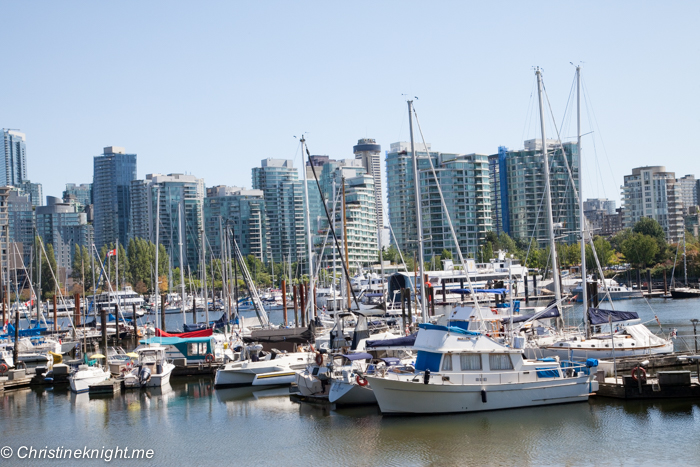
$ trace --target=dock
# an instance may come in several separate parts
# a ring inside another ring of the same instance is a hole
[[[187,363],[187,359],[183,358],[177,358],[172,360],[175,367],[173,370],[172,376],[212,376],[216,374],[216,370],[222,364],[215,362],[209,363],[203,362],[191,363]]]
[[[122,381],[121,379],[111,378],[107,380],[90,386],[88,391],[90,396],[101,395],[113,395],[118,393],[121,391]]]
[[[700,383],[697,376],[691,377],[690,371],[666,371],[657,373],[656,377],[634,379],[631,375],[625,375],[621,378],[607,377],[603,381],[599,381],[599,389],[596,393],[597,396],[629,400],[656,399],[683,398],[700,398]]]
[[[7,371],[6,376],[0,377],[0,392],[23,388],[30,387],[33,375],[28,375],[25,369],[14,369]]]

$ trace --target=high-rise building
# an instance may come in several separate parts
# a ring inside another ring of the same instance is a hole
[[[136,181],[129,184],[132,191],[130,202],[132,211],[130,217],[134,224],[131,228],[131,238],[139,237],[151,239],[155,242],[155,229],[154,220],[158,211],[159,233],[159,244],[163,245],[173,262],[173,267],[189,267],[191,271],[198,270],[203,226],[203,204],[205,191],[204,180],[191,175],[177,174],[147,174],[145,181]],[[179,253],[179,235],[182,231],[183,257]],[[177,223],[180,218],[181,224]]]
[[[102,155],[94,157],[93,190],[94,214],[94,234],[96,247],[100,250],[103,245],[113,244],[118,240],[120,244],[126,244],[129,232],[130,204],[130,187],[131,181],[136,179],[137,173],[137,154],[126,154],[124,147],[105,147]]]
[[[622,187],[623,215],[623,228],[631,228],[643,217],[655,218],[664,230],[668,241],[674,242],[681,238],[684,230],[683,223],[683,206],[680,187],[676,182],[675,173],[666,171],[665,166],[646,166],[633,169],[631,175],[624,176],[624,183]]]
[[[373,178],[357,158],[326,162],[319,174],[321,189],[326,199],[329,213],[334,221],[333,227],[340,242],[344,242],[342,200],[343,182],[345,185],[345,197],[348,244],[348,261],[353,269],[359,264],[374,263],[377,259],[377,229]],[[326,237],[328,222],[324,212],[319,223],[319,235],[314,243],[320,255],[324,237],[326,242],[322,257],[322,267],[327,268],[333,267],[333,257],[336,261],[336,268],[341,268],[341,257],[338,253],[331,234]]]
[[[545,192],[546,182],[543,175],[542,139],[526,140],[523,150],[509,150],[499,147],[499,153],[489,156],[490,179],[497,182],[491,185],[492,198],[496,200],[498,205],[492,220],[497,226],[496,230],[507,233],[510,237],[525,240],[536,239],[540,247],[549,244],[549,237],[545,201]],[[578,205],[574,192],[580,189],[578,166],[579,153],[577,144],[569,142],[561,144],[557,141],[547,139],[547,146],[550,168],[550,188],[552,204],[552,215],[558,240],[570,243],[576,242],[580,219]],[[572,179],[575,189],[572,190]]]
[[[421,196],[424,244],[424,255],[428,259],[441,254],[444,249],[450,251],[455,259],[458,255],[448,220],[441,202],[438,186],[441,188],[449,216],[460,248],[464,256],[476,257],[480,246],[487,232],[492,230],[488,155],[476,154],[461,155],[440,153],[432,159],[437,181],[431,170],[420,171]]]
[[[376,222],[378,226],[383,227],[384,223],[381,171],[381,161],[380,157],[381,151],[381,146],[377,144],[375,139],[367,138],[358,139],[358,144],[353,147],[353,151],[356,159],[361,160],[367,174],[371,175],[373,178],[375,200]]]
[[[420,182],[421,211],[424,243],[424,254],[426,258],[441,254],[444,248],[456,255],[457,249],[449,227],[448,214],[455,231],[459,246],[465,257],[469,254],[475,255],[478,247],[487,232],[492,228],[488,155],[430,152],[430,145],[415,145]],[[412,155],[409,143],[392,143],[386,159],[389,217],[395,236],[394,241],[405,254],[416,251],[418,237]],[[438,190],[438,184],[442,190],[447,210],[445,214]],[[430,168],[431,162],[437,177],[437,181]]]
[[[35,207],[43,205],[43,188],[42,184],[38,183],[33,183],[29,180],[24,180],[21,184],[15,185],[30,196],[31,204]]]
[[[33,245],[35,232],[35,216],[30,195],[14,187],[8,192],[7,203],[7,207],[9,218],[9,235],[11,241],[22,245],[24,265],[28,265],[31,260],[31,245]]]
[[[417,252],[418,246],[417,214],[415,198],[415,189],[412,156],[410,144],[405,142],[391,143],[385,159],[386,166],[388,212],[389,223],[393,232],[391,243],[396,245],[406,255],[412,252]],[[432,157],[438,154],[430,151],[430,144],[415,143],[415,148],[419,171],[430,167],[427,159],[429,152]]]
[[[84,211],[86,207],[93,204],[92,183],[77,185],[73,183],[67,183],[62,196],[64,203],[70,203],[75,204],[80,212]]]
[[[207,196],[204,200],[204,223],[207,242],[207,249],[213,257],[221,258],[222,252],[222,232],[230,229],[239,248],[244,256],[252,255],[266,263],[268,259],[267,228],[264,195],[263,190],[249,190],[244,188],[223,186],[207,187]]]
[[[267,221],[269,236],[269,248],[274,262],[279,264],[283,261],[292,262],[306,259],[306,248],[304,199],[302,183],[299,179],[297,169],[293,167],[293,161],[289,160],[267,158],[261,161],[261,167],[252,168],[252,179],[253,189],[262,190],[265,203]]]
[[[59,268],[71,269],[76,245],[85,246],[89,248],[93,241],[93,234],[92,225],[87,224],[87,217],[85,213],[78,212],[74,206],[68,203],[63,203],[61,198],[48,196],[46,206],[36,207],[36,225],[37,233],[45,244],[49,244],[53,246],[56,263]]]
[[[686,175],[677,180],[681,194],[681,200],[683,204],[683,214],[688,215],[690,211],[690,208],[698,205],[697,181],[694,175]]]
[[[596,198],[594,199],[590,198],[583,202],[583,206],[584,212],[591,211],[603,211],[608,214],[614,215],[616,211],[616,204],[615,200],[610,200],[606,198]]]
[[[26,135],[16,130],[8,129],[2,129],[2,141],[0,141],[0,163],[4,164],[4,170],[0,169],[0,186],[18,186],[27,179],[26,160]]]

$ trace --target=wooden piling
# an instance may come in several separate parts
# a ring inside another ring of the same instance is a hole
[[[287,316],[287,308],[286,285],[286,281],[283,279],[281,282],[282,295],[283,313],[284,326],[286,327],[288,325]]]
[[[74,299],[75,303],[75,307],[74,326],[78,328],[81,324],[81,298],[79,293],[76,293]]]
[[[405,288],[401,288],[400,291],[401,302],[402,320],[402,330],[406,328],[407,324],[406,320],[407,316],[406,317],[405,296]]]
[[[138,333],[137,322],[137,318],[136,303],[132,304],[132,320],[133,332],[132,336],[134,343],[135,347],[138,343]]]
[[[193,299],[192,315],[193,319],[192,323],[195,324],[197,323],[196,308],[196,297],[193,295],[192,301]],[[186,323],[183,323],[183,331],[184,329],[184,324]],[[207,306],[205,303],[205,307]]]
[[[293,301],[294,317],[295,327],[298,327],[299,325],[297,307],[297,285],[293,285]]]
[[[166,331],[165,318],[165,307],[166,295],[162,293],[161,298],[161,330]]]
[[[54,294],[53,299],[53,328],[54,332],[58,332],[57,313],[57,299],[56,294]],[[37,319],[37,327],[39,323]]]
[[[442,295],[443,303],[446,303],[446,285],[444,281],[442,281]]]
[[[104,307],[100,307],[101,323],[101,329],[102,347],[103,353],[106,357],[107,353],[107,316],[106,311]]]
[[[305,284],[301,283],[299,287],[300,307],[301,325],[302,327],[306,327],[305,313],[305,301],[306,303],[305,296]]]

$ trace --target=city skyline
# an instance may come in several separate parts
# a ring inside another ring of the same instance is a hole
[[[77,3],[68,5],[6,5],[7,13],[32,20],[7,24],[0,33],[3,43],[22,54],[24,66],[2,79],[8,89],[0,113],[0,127],[17,128],[27,135],[28,175],[33,182],[43,183],[46,195],[60,196],[66,183],[89,183],[92,161],[106,145],[121,145],[140,155],[138,179],[151,172],[194,173],[209,185],[251,186],[249,171],[262,157],[293,159],[297,167],[302,166],[296,136],[304,132],[312,154],[327,154],[336,159],[352,157],[352,147],[361,137],[372,138],[385,149],[393,142],[408,140],[405,100],[417,96],[416,106],[427,141],[439,152],[496,154],[499,146],[522,150],[522,141],[540,136],[531,116],[533,65],[542,66],[551,106],[560,125],[575,70],[569,63],[582,61],[591,119],[584,122],[584,133],[595,132],[583,140],[583,197],[619,199],[622,180],[631,167],[658,164],[659,158],[680,177],[700,170],[687,136],[697,125],[698,92],[692,80],[698,67],[694,47],[700,35],[692,23],[700,6],[686,3],[663,5],[629,3],[583,7],[550,3],[490,5],[448,3],[427,8],[419,4],[361,4],[366,8],[275,3],[257,5],[220,3],[193,10],[162,3],[143,6],[137,19],[123,6]],[[101,34],[105,18],[120,26],[120,36]],[[566,139],[572,137],[570,117],[561,132]],[[476,19],[466,28],[464,18]],[[414,24],[409,35],[403,25]]]

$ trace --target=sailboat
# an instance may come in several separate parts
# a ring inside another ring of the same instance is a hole
[[[686,246],[685,235],[683,241],[683,253],[684,275],[684,287],[673,287],[671,290],[671,295],[673,299],[698,298],[700,297],[700,290],[694,288],[688,287],[687,272],[687,263]]]

